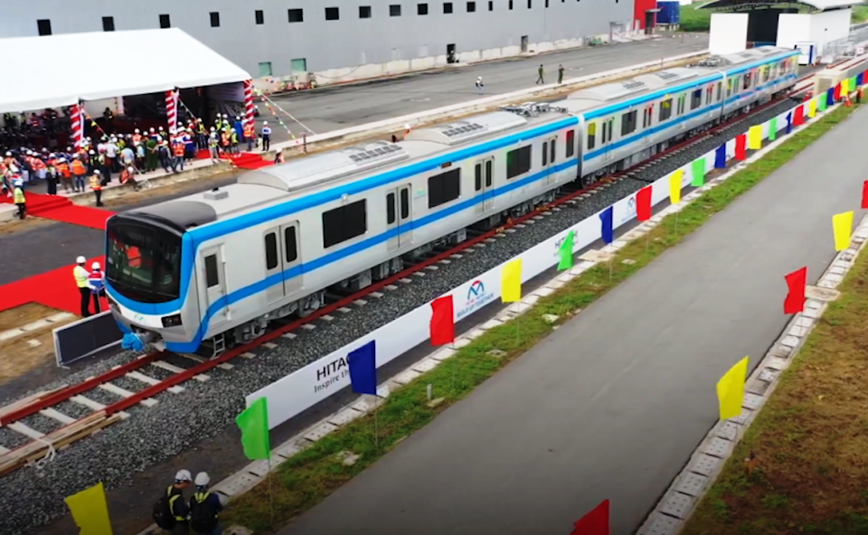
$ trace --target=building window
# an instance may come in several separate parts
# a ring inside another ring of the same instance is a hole
[[[353,239],[366,233],[367,227],[366,200],[359,201],[324,212],[322,216],[324,248],[328,248],[343,242]]]
[[[288,17],[289,23],[299,23],[303,22],[303,9],[288,9]]]
[[[511,151],[507,155],[507,179],[510,179],[528,172],[530,170],[531,166],[532,147],[530,145]]]
[[[264,23],[264,12],[261,10],[256,10],[255,13],[255,24],[258,25],[263,25]]]
[[[476,10],[476,3],[471,1],[466,3],[467,12],[475,12]]]
[[[115,31],[114,21],[112,16],[102,17],[103,32],[111,32]]]
[[[339,20],[339,7],[329,7],[325,9],[325,19],[328,21]]]
[[[159,20],[160,28],[162,29],[166,29],[171,27],[170,20],[170,15],[168,14],[160,14],[159,16]]]
[[[638,112],[635,110],[626,113],[622,115],[621,124],[621,136],[623,137],[628,135],[632,133],[636,130],[637,126],[637,118]]]
[[[49,19],[41,19],[37,20],[38,32],[39,36],[45,36],[52,35],[51,23]]]
[[[397,17],[401,16],[401,5],[390,5],[389,8],[390,16],[393,17]]]
[[[271,62],[259,62],[259,77],[268,77],[273,75],[272,66]]]
[[[208,288],[216,287],[219,283],[218,267],[216,255],[210,255],[205,258],[206,286]]]
[[[428,13],[428,4],[426,3],[419,3],[421,4],[417,4],[417,15],[427,15]]]
[[[371,18],[371,6],[359,6],[359,18],[362,19],[367,19]]]
[[[460,167],[450,171],[437,175],[428,178],[428,203],[429,209],[433,208],[457,199],[460,195]]]
[[[220,25],[220,20],[219,13],[217,12],[212,12],[208,15],[210,15],[210,26],[213,27],[219,27]]]
[[[452,14],[453,12],[453,4],[450,2],[445,2],[443,5],[443,13],[446,14]]]
[[[489,11],[493,11],[494,9],[494,2],[490,0],[488,3],[488,9]]]

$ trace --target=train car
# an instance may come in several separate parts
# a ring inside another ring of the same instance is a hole
[[[738,58],[724,57],[690,68],[674,69],[575,93],[556,107],[531,103],[449,124],[415,130],[399,143],[375,142],[316,155],[243,174],[236,184],[113,216],[107,223],[107,291],[112,313],[124,331],[161,348],[188,353],[207,349],[212,355],[261,335],[271,320],[291,315],[306,316],[324,305],[328,290],[354,291],[391,276],[438,245],[463,242],[468,228],[488,228],[552,200],[562,186],[580,179],[584,184],[662,151],[669,143],[701,130],[792,85],[795,80],[795,51],[754,49]],[[723,86],[734,90],[722,96]]]

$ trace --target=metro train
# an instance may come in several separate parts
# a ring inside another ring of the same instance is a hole
[[[468,229],[488,229],[554,199],[559,189],[572,182],[585,187],[603,176],[630,167],[705,129],[787,92],[797,83],[798,51],[763,46],[728,56],[715,56],[688,67],[668,69],[575,92],[555,105],[531,103],[454,122],[415,130],[398,143],[373,142],[298,159],[240,175],[237,184],[118,214],[107,221],[107,293],[112,313],[125,334],[166,350],[187,353],[208,351],[212,356],[262,335],[270,321],[291,315],[303,317],[325,305],[327,292],[356,291],[395,274],[436,247],[465,241]]]

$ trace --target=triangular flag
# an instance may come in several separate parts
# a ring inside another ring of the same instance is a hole
[[[704,185],[705,177],[706,161],[704,157],[699,159],[692,162],[691,167],[692,175],[692,179],[691,186],[696,187],[701,187]]]
[[[451,294],[437,299],[432,302],[432,318],[430,322],[430,339],[432,345],[437,346],[449,344],[453,343],[455,338],[454,331],[454,308],[453,297]]]
[[[678,204],[681,199],[681,191],[683,175],[683,169],[679,169],[669,176],[669,186],[670,200],[671,204]]]
[[[522,259],[518,258],[504,266],[501,277],[501,284],[502,302],[506,303],[513,302],[517,302],[521,300],[521,281]]]
[[[717,392],[719,403],[719,416],[721,420],[725,420],[737,417],[741,414],[744,395],[745,384],[749,358],[746,356],[729,370],[720,380],[717,384]]]
[[[74,521],[80,530],[79,535],[113,535],[103,483],[101,482],[94,486],[64,499],[72,514]]]
[[[269,429],[268,422],[267,399],[263,397],[255,401],[236,418],[236,423],[241,430],[243,450],[249,460],[260,460],[269,459],[270,455]]]
[[[784,313],[788,315],[803,312],[804,308],[806,289],[807,266],[796,271],[785,276],[785,280],[788,287],[788,294],[784,303]]]
[[[574,263],[573,246],[574,248],[574,231],[570,230],[561,244],[559,248],[559,259],[558,270],[560,271],[572,268]]]
[[[773,117],[769,123],[769,141],[775,141],[777,134],[778,129],[777,122],[777,117]]]
[[[574,524],[574,529],[571,535],[610,535],[610,503],[608,499],[602,502]]]
[[[836,251],[842,251],[847,249],[850,245],[853,222],[853,211],[841,213],[833,216],[833,231]]]

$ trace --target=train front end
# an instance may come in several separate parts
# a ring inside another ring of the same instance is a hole
[[[198,307],[195,300],[195,289],[187,291],[191,287],[192,265],[184,265],[184,240],[186,229],[159,215],[142,211],[117,214],[108,220],[106,230],[106,292],[111,311],[124,335],[123,348],[142,351],[147,343],[161,350],[184,351],[193,352],[198,346],[197,335],[199,326]]]

